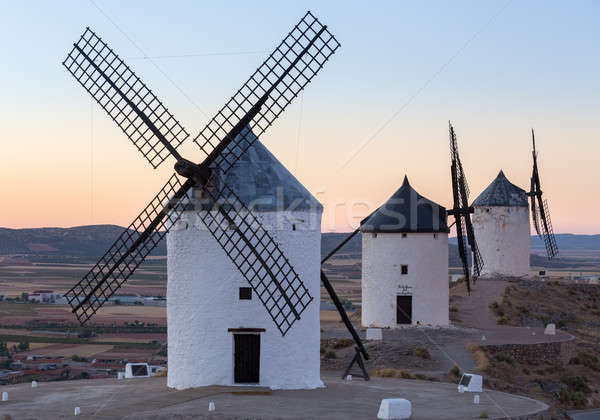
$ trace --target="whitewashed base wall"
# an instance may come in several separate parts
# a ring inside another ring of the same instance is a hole
[[[529,207],[515,207],[491,206],[489,207],[476,207],[472,219],[477,242],[479,249],[484,261],[484,266],[482,272],[482,277],[502,276],[521,277],[530,275],[530,232]]]
[[[183,219],[167,234],[168,269],[167,308],[168,330],[168,386],[177,389],[211,385],[234,385],[234,363],[233,336],[227,328],[265,328],[265,332],[261,333],[260,364],[260,385],[278,389],[309,389],[323,386],[320,376],[320,325],[319,321],[320,291],[320,227],[321,213],[290,212],[286,213],[255,213],[267,225],[280,225],[272,234],[309,290],[314,299],[284,338],[253,291],[253,300],[239,300],[239,287],[249,287],[248,283],[241,275],[193,211],[185,212]],[[292,231],[292,221],[305,220],[297,225],[297,231]]]
[[[403,326],[397,324],[396,311],[396,297],[401,291],[401,286],[411,286],[412,302],[412,325],[449,326],[448,247],[448,234],[438,232],[435,239],[433,233],[408,233],[404,239],[400,233],[377,233],[375,238],[372,233],[363,233],[362,246],[362,326],[367,327],[393,328]],[[401,267],[405,263],[408,267],[408,274],[401,275]]]

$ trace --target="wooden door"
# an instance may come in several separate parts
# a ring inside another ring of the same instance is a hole
[[[259,383],[260,359],[260,335],[256,334],[234,334],[234,379],[235,383]]]
[[[397,324],[412,324],[412,296],[397,296]]]

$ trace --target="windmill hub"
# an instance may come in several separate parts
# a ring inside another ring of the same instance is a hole
[[[176,162],[174,167],[176,172],[180,175],[186,178],[191,179],[195,182],[195,185],[205,185],[210,177],[210,169],[205,165],[198,165],[186,159],[182,158]]]

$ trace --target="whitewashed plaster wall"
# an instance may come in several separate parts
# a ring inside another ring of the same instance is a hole
[[[520,277],[530,275],[530,232],[529,207],[482,206],[484,207],[475,207],[472,220],[478,246],[484,262],[482,277],[499,276],[497,275]]]
[[[271,212],[255,213],[276,240],[314,299],[283,338],[267,311],[253,291],[252,300],[239,300],[239,287],[250,287],[220,246],[206,229],[196,213],[188,211],[167,236],[168,270],[167,310],[168,324],[168,386],[177,389],[210,385],[234,385],[234,364],[233,335],[228,328],[265,328],[265,332],[261,333],[260,366],[260,386],[268,386],[274,389],[309,389],[323,386],[320,376],[320,286],[321,210],[310,212]],[[292,230],[292,224],[296,224],[296,231]]]
[[[408,286],[412,295],[412,325],[449,326],[448,245],[448,233],[424,233],[407,233],[405,238],[401,233],[376,233],[363,233],[362,248],[362,325],[366,327],[398,327],[396,316],[397,296],[402,293],[402,286]],[[401,275],[401,265],[408,265],[408,274]]]

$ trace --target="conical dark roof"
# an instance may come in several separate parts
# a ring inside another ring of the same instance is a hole
[[[405,176],[402,186],[373,214],[361,222],[360,232],[404,233],[415,232],[449,232],[447,224],[447,214],[445,208],[427,199],[416,192],[410,185],[407,177]]]
[[[516,207],[528,207],[528,202],[526,192],[509,181],[501,170],[495,180],[477,197],[473,203],[473,206],[493,206]]]
[[[287,210],[292,211],[302,211],[315,210],[322,211],[322,206],[316,199],[277,159],[260,141],[248,126],[227,146],[222,155],[226,157],[228,153],[239,154],[239,149],[236,150],[245,136],[245,141],[255,141],[242,155],[239,159],[224,175],[220,172],[219,176],[244,204],[253,211],[266,212]]]

